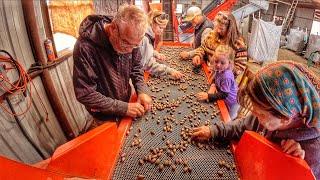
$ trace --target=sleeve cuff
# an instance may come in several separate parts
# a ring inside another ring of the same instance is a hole
[[[190,51],[188,52],[189,54],[189,58],[193,58],[195,55],[195,50]]]
[[[146,93],[146,89],[145,85],[141,85],[143,86],[140,86],[136,88],[137,94],[139,94]]]
[[[126,102],[122,102],[124,101],[117,100],[117,109],[115,110],[117,114],[119,114],[121,116],[125,116],[127,112],[128,108],[128,103]]]
[[[209,102],[213,102],[216,101],[216,97],[215,94],[208,93],[208,100]]]

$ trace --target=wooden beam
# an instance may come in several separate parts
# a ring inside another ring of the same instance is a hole
[[[43,85],[44,86],[50,103],[53,109],[53,111],[56,116],[67,139],[70,140],[75,137],[71,124],[69,122],[67,114],[62,105],[60,97],[55,89],[53,80],[48,69],[44,69],[41,77]],[[40,39],[39,32],[39,28],[37,23],[33,0],[32,1],[28,0],[22,0],[22,5],[25,22],[34,56],[36,60],[42,64],[46,64],[47,60],[42,49],[41,44],[44,42]]]

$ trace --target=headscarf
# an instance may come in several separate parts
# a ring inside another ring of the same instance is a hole
[[[299,116],[304,119],[304,124],[308,127],[316,127],[320,128],[320,80],[311,72],[301,64],[287,61],[283,61],[270,64],[262,68],[255,76],[252,82],[248,86],[249,91],[256,102],[263,107],[271,106],[283,115],[291,118]],[[266,99],[268,101],[259,100],[255,94],[253,88],[257,87],[259,86],[262,94]],[[268,106],[262,102],[269,102]]]

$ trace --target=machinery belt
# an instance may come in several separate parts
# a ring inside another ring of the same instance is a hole
[[[179,47],[162,47],[161,52],[167,56],[166,64],[184,73],[185,77],[181,80],[174,80],[163,77],[152,77],[147,82],[149,94],[153,97],[153,109],[144,116],[134,120],[123,146],[113,174],[113,179],[125,180],[134,179],[238,179],[238,177],[234,162],[233,156],[227,144],[218,144],[211,142],[200,143],[191,141],[190,134],[193,127],[214,123],[221,120],[220,113],[216,104],[203,102],[198,102],[195,97],[196,92],[207,91],[209,87],[208,82],[202,70],[194,69],[190,61],[183,61],[179,60],[179,52],[183,50],[190,50],[189,48]]]

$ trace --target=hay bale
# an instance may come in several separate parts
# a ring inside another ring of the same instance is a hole
[[[53,32],[59,32],[71,35],[75,37],[78,37],[78,32],[80,24],[85,17],[89,15],[94,13],[93,9],[93,5],[92,1],[70,1],[52,0],[54,1],[49,1],[49,12],[52,24]]]

